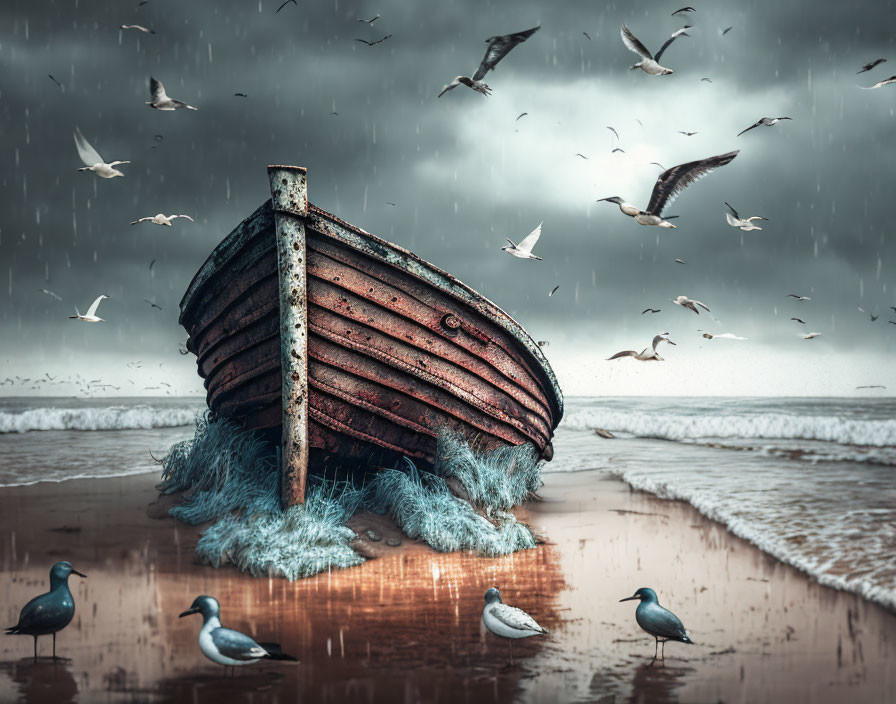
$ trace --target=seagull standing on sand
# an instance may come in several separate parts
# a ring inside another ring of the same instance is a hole
[[[530,259],[541,261],[542,258],[532,254],[532,250],[537,242],[541,235],[543,222],[531,232],[531,233],[518,244],[507,238],[506,239],[510,246],[502,247],[501,249],[514,256],[519,258]]]
[[[743,219],[739,216],[737,212],[729,203],[725,202],[731,213],[726,213],[726,219],[729,225],[740,229],[744,231],[762,230],[763,229],[752,223],[753,220],[759,220],[768,221],[768,218],[760,216],[753,216]]]
[[[641,61],[630,67],[631,71],[638,68],[650,75],[668,75],[673,73],[672,69],[663,67],[658,63],[662,55],[671,43],[679,36],[689,36],[686,31],[692,26],[688,25],[676,30],[662,46],[654,57],[646,48],[633,34],[624,23],[621,29],[622,41],[629,50],[641,56]]]
[[[863,89],[870,90],[876,89],[896,82],[896,75],[895,75],[888,78],[878,82],[872,86],[868,87],[858,86]]]
[[[661,173],[654,186],[647,209],[643,211],[622,201],[618,196],[598,200],[616,203],[624,214],[634,218],[639,225],[675,228],[668,218],[662,217],[662,210],[676,198],[686,187],[720,167],[729,164],[740,151],[734,151],[728,153],[675,166]]]
[[[173,99],[168,96],[162,83],[153,77],[150,77],[150,84],[151,100],[144,103],[155,109],[166,111],[172,111],[181,108],[185,108],[189,110],[199,110],[181,101]]]
[[[105,295],[101,295],[96,298],[85,315],[81,315],[76,307],[76,316],[69,316],[69,319],[75,319],[87,322],[97,322],[104,321],[104,319],[97,317],[95,314],[101,301],[109,297]]]
[[[69,561],[62,561],[55,564],[50,572],[50,591],[31,600],[22,608],[17,625],[6,628],[6,635],[31,635],[34,640],[34,659],[37,660],[37,640],[39,636],[53,634],[53,659],[55,660],[56,633],[66,627],[71,621],[76,611],[72,595],[68,585],[68,576],[74,574],[86,579],[86,575],[74,569]]]
[[[194,222],[193,218],[187,215],[179,214],[166,215],[159,213],[154,216],[144,217],[130,222],[131,225],[135,225],[142,222],[147,221],[157,225],[172,227],[172,220],[179,218],[187,219],[192,222]]]
[[[254,663],[261,659],[280,660],[298,662],[294,657],[283,653],[280,645],[275,643],[258,643],[248,636],[236,631],[222,627],[219,616],[220,608],[217,600],[209,596],[198,596],[193,602],[190,608],[180,614],[179,618],[198,613],[202,614],[203,622],[198,641],[201,650],[205,656],[214,662],[226,666],[235,667]]]
[[[74,131],[74,137],[77,149],[80,157],[86,166],[78,169],[78,171],[92,171],[98,176],[108,179],[118,176],[123,177],[124,173],[113,167],[130,163],[130,161],[114,161],[106,164],[103,159],[83,136],[77,126]]]
[[[686,296],[680,295],[675,299],[671,299],[673,303],[688,309],[699,315],[699,311],[696,306],[701,307],[708,312],[711,312],[709,308],[703,303],[694,299],[690,299]]]
[[[745,133],[757,127],[762,126],[770,127],[782,120],[793,120],[789,117],[777,117],[773,118],[767,117],[762,117],[761,119],[749,127],[743,130],[737,135],[738,137]]]
[[[676,344],[668,338],[662,335],[656,335],[653,339],[652,344],[652,348],[645,348],[640,353],[634,350],[628,350],[619,352],[611,356],[607,361],[625,357],[632,357],[639,361],[665,361],[657,352],[656,349],[659,343],[664,341],[675,346]]]
[[[639,600],[640,602],[636,610],[636,620],[640,628],[655,638],[656,644],[654,661],[657,657],[658,643],[663,643],[662,659],[664,659],[664,645],[667,640],[671,640],[689,644],[694,644],[679,618],[670,611],[660,606],[655,591],[649,588],[639,588],[632,597],[622,599],[619,601]]]
[[[484,595],[485,605],[482,615],[482,622],[491,633],[506,638],[510,639],[510,652],[511,664],[513,663],[512,650],[512,640],[539,635],[547,635],[548,631],[542,627],[530,616],[520,609],[503,604],[499,589],[492,587]]]
[[[467,86],[487,96],[491,91],[490,87],[482,81],[488,71],[494,70],[496,66],[512,49],[532,36],[541,27],[535,27],[528,30],[506,35],[493,36],[485,40],[488,45],[487,51],[478,68],[471,78],[464,76],[457,76],[447,85],[443,88],[438,97],[440,97],[446,92],[462,84]]]

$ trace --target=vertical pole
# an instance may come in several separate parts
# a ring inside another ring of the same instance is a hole
[[[291,166],[269,166],[268,171],[271,189],[278,257],[281,360],[282,387],[281,502],[283,508],[304,503],[308,455],[307,339],[306,272],[306,247],[304,219],[308,211],[306,168]]]

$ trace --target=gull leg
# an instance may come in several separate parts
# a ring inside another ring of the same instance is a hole
[[[658,656],[658,650],[659,642],[658,638],[655,637],[655,653],[654,660],[656,660]]]
[[[34,660],[36,663],[37,659],[37,636],[33,636],[34,642]]]
[[[661,659],[664,660],[664,646],[666,641],[665,640],[661,642],[663,645],[661,653]]]
[[[509,640],[510,654],[510,663],[512,667],[514,663],[513,661],[512,644],[512,640],[513,639]]]
[[[56,641],[56,634],[55,632],[52,634],[53,638],[53,658],[55,661],[56,657],[55,649]]]

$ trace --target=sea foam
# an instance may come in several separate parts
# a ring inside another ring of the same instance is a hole
[[[0,411],[0,433],[23,433],[31,431],[69,430],[84,431],[164,428],[192,425],[197,412],[196,407],[157,407],[142,404],[131,406],[119,406],[76,408],[60,408],[56,407],[34,408],[19,412],[7,411]]]

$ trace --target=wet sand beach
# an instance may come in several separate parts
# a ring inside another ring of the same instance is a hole
[[[489,701],[702,702],[883,702],[896,700],[896,615],[855,595],[826,588],[764,554],[681,502],[662,501],[594,471],[546,475],[541,502],[529,504],[519,514],[548,542],[532,550],[494,559],[398,547],[393,555],[298,582],[252,578],[230,568],[216,570],[195,564],[193,549],[200,529],[146,515],[155,497],[156,475],[46,483],[0,490],[0,619],[12,626],[26,600],[46,590],[50,565],[67,558],[89,578],[70,578],[77,609],[75,619],[57,638],[58,663],[50,661],[51,638],[41,638],[39,662],[33,664],[31,637],[0,637],[0,702],[244,702],[349,701],[428,702]],[[223,623],[265,641],[278,641],[300,664],[261,663],[240,669],[232,680],[201,654],[197,645],[200,617],[176,618],[201,593],[220,600]],[[617,603],[643,585],[656,589],[661,603],[680,615],[697,645],[667,644],[665,663],[652,661],[654,642],[634,624],[635,602]],[[482,594],[498,585],[506,602],[526,609],[552,634],[514,643],[512,668],[507,644],[481,632]]]

